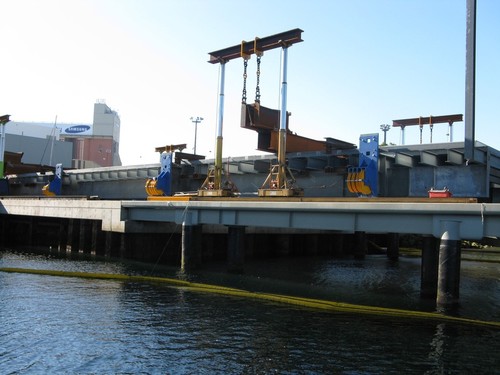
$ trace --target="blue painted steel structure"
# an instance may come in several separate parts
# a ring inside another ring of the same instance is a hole
[[[359,196],[369,196],[374,197],[378,196],[378,162],[379,152],[378,148],[379,142],[379,134],[366,134],[360,136],[359,155],[359,162],[358,167],[348,167],[348,172],[347,183],[348,189],[351,193],[355,193]]]
[[[160,174],[156,177],[152,179],[148,179],[145,186],[146,192],[148,196],[172,196],[172,178],[171,174],[172,168],[172,152],[165,151],[161,153],[160,162],[161,167]]]
[[[56,165],[55,171],[54,178],[49,184],[45,185],[42,189],[42,193],[46,196],[57,196],[61,195],[62,191],[62,163],[60,163]]]

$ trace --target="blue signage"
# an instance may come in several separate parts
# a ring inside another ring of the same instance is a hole
[[[92,128],[88,125],[77,125],[66,128],[64,131],[65,133],[74,134],[83,133],[87,132]]]

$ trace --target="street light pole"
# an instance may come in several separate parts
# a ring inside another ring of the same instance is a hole
[[[193,152],[196,156],[196,151],[197,133],[197,125],[203,121],[203,118],[201,117],[191,117],[190,119],[195,125],[195,129],[194,146],[194,152]]]
[[[387,146],[386,137],[387,130],[388,132],[391,126],[388,124],[382,124],[381,126],[380,124],[380,128],[384,133],[384,140],[383,144]]]

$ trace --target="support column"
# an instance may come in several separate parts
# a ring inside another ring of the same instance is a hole
[[[399,257],[399,234],[397,233],[389,233],[387,236],[387,242],[388,240],[387,249],[387,256],[389,260],[393,261],[397,261]]]
[[[202,254],[203,250],[202,245],[202,225],[193,225],[193,240],[195,251],[194,257],[196,266],[201,266],[202,262]]]
[[[91,221],[82,219],[80,222],[80,236],[79,241],[80,243],[79,248],[86,254],[90,254],[91,252],[91,244],[92,238],[91,225]]]
[[[104,233],[101,229],[102,224],[101,221],[96,220],[92,220],[92,243],[91,247],[95,254],[100,256],[105,255],[105,237]]]
[[[274,256],[286,256],[290,255],[290,250],[292,241],[291,236],[293,235],[286,233],[284,234],[279,234],[273,235],[274,239],[273,240],[274,245],[274,249],[272,249],[271,254]]]
[[[133,234],[125,233],[119,233],[120,248],[119,253],[120,259],[135,259],[134,254],[131,253],[131,250],[134,246],[133,242],[134,238]]]
[[[436,301],[438,306],[445,307],[449,307],[458,304],[459,296],[460,272],[461,253],[459,231],[459,221],[444,221],[442,224],[442,233],[439,252],[438,287],[437,288],[437,297]]]
[[[64,254],[67,250],[68,242],[68,220],[66,219],[60,219],[59,224],[58,247],[58,251],[60,252],[64,252]]]
[[[330,252],[333,257],[337,258],[341,258],[345,257],[345,234],[343,233],[336,233],[331,235],[330,244]]]
[[[320,251],[320,238],[321,234],[315,233],[314,233],[310,235],[306,235],[306,244],[301,244],[304,246],[300,246],[306,250],[306,255],[312,255],[317,256]]]
[[[199,263],[201,252],[201,240],[197,239],[196,237],[201,235],[201,230],[194,228],[197,226],[192,224],[192,212],[187,212],[184,220],[182,224],[182,237],[181,266],[181,272],[188,272],[197,268],[201,264]]]
[[[360,260],[364,259],[366,255],[367,251],[367,240],[366,233],[364,232],[358,231],[360,232],[355,232],[354,251],[354,258]]]
[[[37,221],[34,216],[30,216],[27,220],[28,221],[27,226],[28,226],[26,234],[27,234],[28,243],[28,247],[32,248],[33,247],[35,243],[37,243],[36,239],[34,238],[36,234],[36,229]]]
[[[227,268],[228,272],[233,273],[244,273],[245,242],[245,227],[237,226],[228,226],[228,243],[227,264]]]
[[[421,298],[437,298],[437,293],[438,273],[439,259],[438,242],[436,238],[432,236],[423,236],[423,240],[421,262],[421,283],[420,294]]]
[[[69,241],[70,251],[74,253],[78,253],[79,251],[80,237],[80,219],[70,219],[68,225],[68,231]]]
[[[119,257],[120,255],[120,248],[121,244],[120,239],[120,233],[113,232],[109,231],[105,232],[105,254],[104,254],[106,258],[115,257]]]
[[[0,249],[3,250],[5,246],[5,239],[7,231],[6,230],[6,221],[5,215],[1,215],[0,218]]]

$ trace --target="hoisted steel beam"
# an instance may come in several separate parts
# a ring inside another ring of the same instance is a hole
[[[302,30],[298,28],[263,38],[255,38],[255,40],[250,42],[243,42],[237,45],[220,50],[209,53],[211,59],[207,62],[214,64],[217,63],[226,62],[230,60],[242,57],[242,54],[249,55],[257,53],[261,53],[268,50],[282,47],[284,45],[290,46],[295,43],[302,42],[301,36]]]

